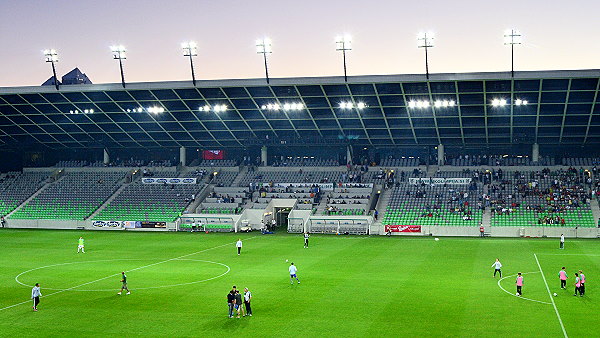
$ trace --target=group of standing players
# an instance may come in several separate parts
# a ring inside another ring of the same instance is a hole
[[[585,294],[585,286],[586,278],[582,270],[575,273],[575,281],[574,283],[575,291],[573,296],[579,296],[583,297]],[[517,275],[515,282],[516,286],[516,296],[522,296],[522,290],[524,283],[524,277],[520,271]],[[562,267],[562,269],[558,272],[558,276],[560,281],[560,288],[566,290],[567,279],[569,278],[566,271],[566,267]],[[501,272],[502,265],[498,258],[492,265],[494,272],[493,276],[496,277],[497,273],[502,279],[502,270]],[[565,238],[562,233],[560,237],[560,242],[559,249],[564,249],[565,242]]]

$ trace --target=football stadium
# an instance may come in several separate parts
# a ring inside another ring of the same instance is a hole
[[[51,72],[39,74],[41,85],[0,86],[0,268],[0,336],[145,336],[176,337],[237,335],[330,337],[461,336],[587,337],[600,335],[596,276],[600,276],[600,105],[600,70],[514,70],[514,52],[523,42],[519,30],[511,29],[503,34],[505,48],[511,52],[511,68],[503,71],[430,72],[429,59],[435,36],[428,32],[417,35],[417,46],[424,51],[424,70],[405,74],[348,74],[346,54],[353,52],[352,36],[343,34],[334,42],[344,73],[332,76],[276,76],[271,69],[272,41],[262,37],[254,43],[264,77],[206,79],[198,72],[199,52],[196,42],[184,42],[178,52],[189,62],[190,78],[167,81],[127,81],[128,49],[117,43],[110,48],[116,78],[110,83],[92,83],[93,77],[77,67],[60,77],[61,51],[49,48],[38,59]]]

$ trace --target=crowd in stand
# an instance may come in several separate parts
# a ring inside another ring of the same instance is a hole
[[[236,194],[233,196],[228,195],[230,194],[220,194],[213,191],[206,197],[211,198],[215,198],[217,203],[236,203],[236,198],[241,200],[247,197],[245,194]]]

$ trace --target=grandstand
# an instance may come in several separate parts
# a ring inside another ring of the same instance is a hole
[[[42,191],[30,201],[24,205],[10,217],[14,219],[50,219],[83,220],[88,217],[104,203],[118,188],[118,184],[125,176],[121,173],[107,173],[103,172],[89,173],[72,173],[70,172],[59,178],[47,188]]]
[[[291,232],[311,230],[327,233],[385,233],[390,226],[414,226],[421,234],[474,235],[480,223],[491,236],[539,235],[554,235],[563,229],[590,229],[577,235],[594,237],[600,214],[596,197],[600,190],[600,180],[597,172],[600,123],[596,118],[594,100],[599,81],[595,71],[567,71],[521,72],[512,78],[503,73],[432,74],[428,82],[413,75],[351,76],[346,83],[337,77],[275,79],[268,85],[256,80],[182,82],[131,83],[126,88],[116,85],[74,85],[57,89],[50,87],[0,88],[0,150],[56,148],[45,157],[37,156],[37,171],[10,172],[0,177],[2,212],[13,226],[45,227],[45,220],[58,220],[52,227],[93,227],[94,222],[166,222],[166,229],[182,229],[198,219],[217,230],[236,230],[243,226],[258,228],[274,221]],[[271,109],[275,104],[299,108],[288,112]]]

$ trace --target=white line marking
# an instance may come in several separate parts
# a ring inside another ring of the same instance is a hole
[[[192,261],[209,263],[224,266],[227,270],[225,272],[213,277],[197,281],[175,284],[148,287],[130,288],[132,291],[136,290],[140,290],[164,288],[180,286],[200,283],[219,278],[230,272],[231,268],[227,265],[223,263],[204,260],[190,259],[182,258],[184,259],[176,259],[179,261]],[[16,276],[15,280],[20,284],[27,287],[34,287],[20,281],[19,277],[29,272],[50,267],[74,264],[79,264],[101,262],[130,261],[151,260],[149,259],[112,259],[108,260],[100,260],[90,261],[72,262],[49,265],[36,268],[25,271]],[[97,289],[93,290],[87,289],[83,290],[77,289],[71,290],[78,292],[104,292],[108,291],[111,292],[115,290],[115,288],[110,289]],[[62,291],[66,291],[66,289],[44,287],[45,290]]]
[[[554,301],[554,299],[550,291],[549,287],[542,269],[536,254],[534,252],[534,256],[545,284],[548,294],[550,298],[561,327],[565,338],[568,338],[568,336],[561,318],[558,310]]]
[[[516,297],[522,299],[540,303],[548,305],[551,305],[551,303],[537,300],[524,297],[520,296],[518,296],[508,291],[501,286],[501,281],[507,278],[514,277],[518,276],[515,274],[516,275],[505,276],[498,280],[498,286],[505,292],[514,297]],[[538,271],[534,272],[530,272],[522,273],[522,274],[541,273]]]
[[[170,261],[187,257],[210,250],[226,246],[232,243],[225,243],[225,244],[205,249],[192,253],[173,258],[169,259],[163,261],[150,264],[127,271],[129,272],[138,270]],[[42,297],[46,298],[53,295],[54,295],[77,288],[83,286],[87,285],[110,278],[120,275],[118,274],[114,274],[109,276],[108,276],[89,282],[84,283],[70,288],[48,294]],[[8,309],[27,303],[31,302],[31,299],[26,301],[22,302],[1,308],[0,307],[0,311]],[[254,236],[246,239],[244,240],[251,240],[260,236]]]
[[[585,254],[581,253],[577,254],[564,254],[546,253],[540,253],[540,255],[544,255],[561,256],[600,256],[600,255],[596,254]]]

